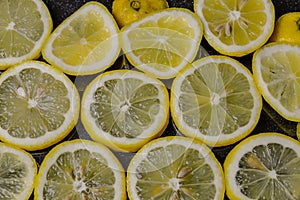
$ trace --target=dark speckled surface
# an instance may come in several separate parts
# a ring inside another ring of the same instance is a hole
[[[281,117],[269,106],[264,102],[263,110],[261,114],[260,120],[254,130],[251,134],[255,134],[263,132],[279,132],[284,134],[289,135],[295,138],[295,133],[296,123],[287,121]],[[50,12],[53,19],[54,28],[58,25],[67,17],[88,1],[89,0],[44,0]],[[294,11],[300,11],[300,0],[273,0],[275,8],[276,14],[276,18],[287,12]],[[235,145],[235,144],[226,147],[214,148],[212,149],[220,163],[224,163],[223,162],[227,154]],[[180,7],[187,8],[193,11],[193,0],[168,0],[169,6],[172,7]],[[88,139],[88,136],[84,135],[84,132],[81,124],[79,123],[77,127],[73,130],[65,140],[68,140],[76,138],[81,138]],[[115,153],[116,155],[122,162],[125,168],[127,167],[128,163],[134,154]],[[51,148],[51,147],[45,150],[36,152],[31,152],[34,156],[38,163],[41,163],[45,155]],[[251,70],[251,63],[252,55],[250,55],[237,59],[241,62],[247,67]],[[201,44],[210,54],[217,54],[217,52],[209,46],[204,38]],[[176,132],[171,122],[168,127],[163,136],[168,135],[175,135]],[[112,4],[113,0],[99,0],[97,1],[103,4],[111,11]],[[75,77],[69,77],[72,79]]]

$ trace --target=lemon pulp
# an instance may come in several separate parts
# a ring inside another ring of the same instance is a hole
[[[9,145],[0,142],[0,199],[21,200],[27,200],[32,192],[34,181],[37,171],[37,167],[35,161],[32,156],[28,153],[24,151]]]
[[[130,199],[134,200],[143,199],[217,199],[222,199],[224,190],[223,176],[221,168],[218,162],[208,149],[201,144],[186,138],[174,136],[176,137],[173,137],[160,138],[149,143],[140,150],[139,150],[130,163],[128,170],[127,188]]]
[[[204,35],[207,40],[216,50],[225,55],[236,56],[242,56],[251,53],[261,46],[268,40],[272,33],[274,28],[275,15],[274,6],[270,0],[260,0],[256,1],[240,0],[230,0],[226,1],[220,0],[213,1],[207,0],[194,0],[194,6],[195,10],[202,20],[204,27]]]
[[[89,134],[96,140],[101,142],[115,149],[123,151],[135,151],[153,138],[160,136],[168,124],[169,110],[168,94],[165,86],[159,81],[143,73],[129,70],[117,70],[104,73],[91,82],[84,92],[82,104],[82,121]]]
[[[193,138],[195,137],[212,146],[222,146],[234,143],[249,134],[253,129],[258,121],[262,106],[261,97],[255,85],[251,74],[245,67],[233,59],[223,56],[208,56],[194,62],[191,68],[184,71],[178,76],[174,80],[171,91],[171,113],[176,126],[183,134]]]
[[[0,22],[0,69],[5,69],[10,66],[21,62],[27,60],[36,58],[40,55],[40,51],[45,41],[49,35],[52,29],[52,21],[51,17],[47,8],[42,1],[38,0],[34,0],[10,1],[4,0],[0,2],[0,11],[1,15]]]
[[[36,61],[30,61],[13,67],[1,74],[0,79],[0,124],[1,140],[3,140],[29,150],[35,150],[47,147],[61,139],[68,134],[75,125],[79,114],[79,96],[72,82],[61,72],[56,70],[44,63]]]
[[[132,65],[142,71],[158,78],[166,79],[175,77],[179,71],[188,66],[189,63],[193,61],[199,48],[203,30],[201,21],[195,14],[185,9],[174,8],[170,8],[162,11],[154,13],[132,23],[128,26],[124,27],[121,32],[122,45],[126,55]]]
[[[227,193],[230,198],[247,199],[298,199],[300,196],[299,190],[300,176],[299,168],[300,160],[300,143],[297,141],[285,135],[277,133],[262,133],[246,139],[232,150],[228,155],[225,161],[224,165],[227,189]]]

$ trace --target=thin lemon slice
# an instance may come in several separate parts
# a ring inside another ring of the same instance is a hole
[[[131,64],[135,67],[158,78],[165,79],[175,77],[179,71],[186,67],[194,59],[199,48],[203,32],[202,24],[199,18],[193,13],[187,9],[175,8],[169,8],[155,13],[134,22],[128,26],[123,28],[121,32],[122,46]]]
[[[262,100],[253,80],[252,75],[249,70],[237,61],[225,56],[209,56],[194,62],[191,68],[184,71],[175,78],[171,90],[171,114],[176,126],[184,135],[199,139],[211,146],[222,146],[232,144],[247,136],[254,128],[258,122],[262,106]]]
[[[165,86],[162,82],[143,73],[130,70],[117,70],[108,72],[102,74],[96,78],[89,84],[84,92],[82,99],[81,117],[83,125],[92,138],[118,151],[135,151],[152,139],[161,135],[165,129],[168,123],[169,113],[169,99],[167,90]]]
[[[61,72],[42,62],[34,61],[29,61],[10,68],[0,75],[0,139],[6,142],[10,143],[27,150],[36,150],[45,148],[55,143],[65,137],[72,129],[76,124],[79,114],[79,95],[73,83]]]
[[[122,166],[112,152],[104,146],[100,144],[91,141],[78,139],[78,140],[67,141],[56,146],[46,155],[40,167],[35,188],[35,200],[54,199],[74,199],[78,200],[97,199],[126,200],[125,177],[125,174]]]
[[[104,70],[112,65],[117,58],[120,52],[120,46],[118,36],[119,30],[115,21],[110,13],[103,4],[95,2],[89,2],[84,5],[60,24],[51,35],[42,51],[43,56],[48,62],[64,71],[65,73],[73,75],[80,75],[93,74]]]
[[[227,195],[231,199],[241,199],[245,200],[256,199],[280,199],[293,200],[300,199],[300,142],[282,134],[276,133],[262,133],[251,137],[244,140],[233,149],[227,156],[224,165]]]
[[[287,119],[292,121],[296,121],[300,122],[300,70],[299,66],[300,60],[300,46],[287,43],[272,43],[267,45],[256,51],[253,57],[253,63],[252,65],[254,78],[261,93],[265,100],[282,116]]]
[[[52,20],[49,12],[47,8],[44,4],[42,0],[1,0],[0,5],[0,67],[0,71],[21,62],[39,57],[41,49],[49,35],[52,30]]]
[[[127,187],[128,195],[131,200],[154,199],[179,199],[183,200],[198,199],[211,199],[220,200],[224,198],[225,187],[222,167],[221,166],[209,148],[203,144],[188,138],[177,136],[170,136],[151,141],[141,149],[138,152],[133,158],[130,163],[127,172]]]
[[[200,17],[204,26],[204,36],[210,45],[222,54],[233,56],[242,56],[251,53],[264,44],[272,34],[274,28],[275,18],[275,12],[273,4],[271,0],[225,0],[217,0],[213,1],[209,0],[194,0],[194,7],[195,11]]]
[[[4,143],[0,142],[0,200],[25,200],[29,199],[34,187],[34,182],[37,172],[37,168],[36,163],[33,157],[28,153],[22,150]]]

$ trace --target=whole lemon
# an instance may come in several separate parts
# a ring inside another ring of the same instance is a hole
[[[113,4],[112,5],[112,13],[117,22],[120,28],[142,17],[147,14],[164,9],[169,7],[168,2],[165,0],[114,0]]]
[[[278,18],[276,22],[274,30],[272,35],[269,40],[271,42],[279,42],[281,41],[295,43],[300,44],[300,12],[290,12],[285,14]]]

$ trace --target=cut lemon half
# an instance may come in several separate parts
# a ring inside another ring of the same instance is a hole
[[[267,45],[256,51],[253,57],[253,63],[252,65],[254,78],[261,93],[264,98],[272,107],[275,110],[282,116],[287,119],[292,121],[296,121],[300,122],[300,70],[299,66],[300,60],[300,46],[287,43],[271,43]]]
[[[222,167],[211,151],[206,145],[185,137],[177,136],[170,136],[151,141],[141,149],[138,152],[132,159],[127,170],[127,188],[129,199],[133,200],[152,199],[180,199],[184,200],[197,199],[211,199],[220,200],[224,198],[225,187]]]
[[[55,146],[45,157],[40,167],[36,182],[34,200],[55,199],[74,199],[78,200],[97,199],[126,200],[125,175],[122,165],[120,163],[111,151],[102,145],[91,141],[78,139],[76,140],[68,141]]]
[[[226,192],[230,200],[231,199],[241,199],[245,200],[260,199],[284,199],[291,200],[300,199],[300,167],[300,142],[282,134],[276,133],[262,133],[257,135],[249,137],[240,143],[227,155],[224,166],[226,185]]]
[[[249,70],[236,60],[225,56],[207,56],[192,63],[192,67],[182,72],[174,79],[171,91],[171,112],[174,123],[180,132],[187,136],[201,140],[211,146],[223,146],[235,143],[249,134],[255,127],[259,119],[262,106],[262,100],[253,80],[252,75]]]
[[[143,73],[130,70],[117,70],[106,72],[100,75],[89,84],[84,92],[82,99],[81,118],[83,124],[88,133],[93,139],[106,145],[118,151],[136,151],[142,146],[152,139],[161,135],[168,124],[169,114],[169,99],[168,92],[165,86],[162,82]]]
[[[34,186],[34,182],[37,172],[37,168],[36,163],[33,157],[28,153],[23,150],[17,148],[4,143],[0,142],[0,200],[28,200],[33,190]]]
[[[77,122],[79,114],[79,95],[73,83],[61,72],[42,62],[36,61],[29,61],[10,68],[1,74],[0,79],[0,140],[10,143],[27,150],[37,150],[45,148],[57,142],[65,137],[70,132]]]
[[[42,0],[23,0],[17,1],[5,0],[0,1],[0,11],[1,15],[0,20],[0,70],[4,70],[10,66],[20,63],[26,60],[34,59],[39,57],[41,49],[49,35],[52,30],[52,20],[49,12]]]
[[[200,17],[203,23],[204,29],[204,36],[210,45],[215,49],[224,55],[237,56],[243,56],[254,51],[267,42],[273,31],[275,22],[275,12],[273,4],[271,0],[257,0],[253,1],[243,0],[217,0],[213,1],[209,0],[194,0],[194,7],[195,11]]]
[[[120,52],[120,46],[118,37],[119,31],[118,27],[113,17],[104,5],[96,2],[88,2],[66,19],[56,28],[47,41],[45,46],[42,51],[43,56],[48,62],[64,71],[65,73],[73,75],[83,75],[92,74],[103,71],[112,65],[117,58]]]
[[[123,49],[128,59],[132,65],[140,70],[162,79],[168,79],[176,76],[178,72],[184,68],[193,61],[199,48],[203,33],[203,29],[201,21],[196,15],[187,9],[179,8],[170,8],[148,15],[148,16],[134,22],[122,29],[121,34],[121,40]]]

